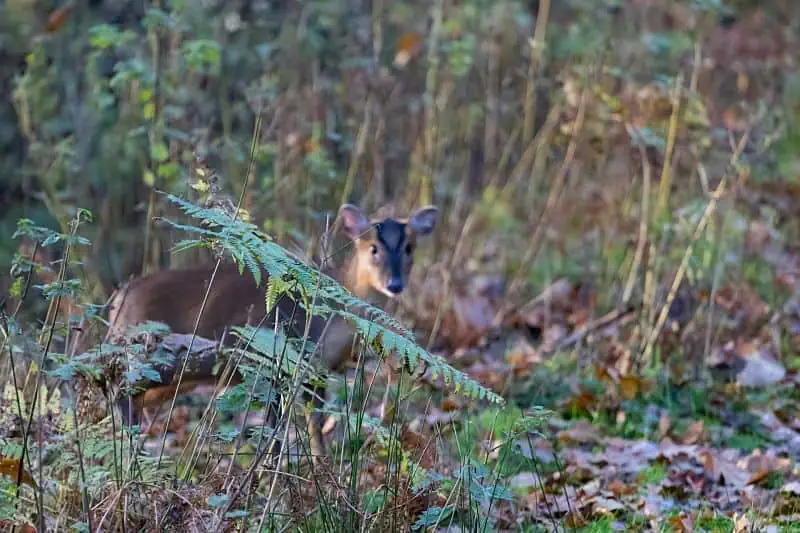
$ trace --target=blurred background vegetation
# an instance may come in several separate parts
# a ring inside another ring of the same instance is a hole
[[[97,216],[88,236],[95,243],[85,258],[92,298],[100,300],[128,276],[183,260],[167,253],[172,236],[148,220],[166,214],[156,188],[199,199],[190,184],[194,162],[201,157],[217,173],[221,190],[238,196],[246,180],[245,206],[280,242],[309,244],[341,201],[355,201],[372,210],[390,201],[405,209],[416,203],[436,202],[446,214],[435,248],[438,257],[451,257],[458,242],[462,259],[490,249],[506,274],[521,273],[530,292],[556,274],[595,276],[599,267],[614,279],[635,237],[641,210],[642,154],[653,169],[660,227],[679,232],[678,207],[692,208],[721,179],[731,152],[729,132],[750,134],[739,162],[749,167],[750,181],[795,184],[797,165],[797,116],[800,93],[793,57],[798,9],[793,1],[750,2],[633,0],[499,1],[368,2],[355,0],[190,2],[70,0],[63,2],[5,1],[0,19],[0,176],[0,233],[9,237],[21,215],[60,229],[80,206]],[[5,237],[0,248],[0,267],[6,273],[17,243]],[[254,167],[246,175],[255,132]],[[534,232],[536,254],[524,253]],[[469,240],[457,238],[469,219]],[[671,172],[660,172],[666,153]]]
[[[21,216],[64,232],[80,207],[94,212],[94,222],[81,230],[94,244],[79,251],[86,286],[81,301],[99,303],[131,275],[199,260],[196,255],[168,253],[178,236],[157,217],[180,218],[155,191],[167,191],[198,201],[244,194],[244,205],[253,220],[289,248],[314,256],[328,216],[347,200],[373,211],[391,203],[401,212],[428,202],[440,206],[443,214],[431,246],[425,246],[403,306],[429,343],[457,352],[485,342],[494,322],[520,326],[539,340],[563,339],[593,318],[613,310],[642,309],[613,346],[591,351],[591,358],[606,358],[624,375],[639,369],[639,357],[652,352],[660,309],[666,304],[669,320],[698,324],[676,336],[659,337],[655,351],[706,363],[715,346],[774,335],[762,329],[769,318],[754,302],[784,311],[772,354],[788,368],[800,368],[800,309],[783,307],[796,298],[800,268],[800,77],[797,72],[800,5],[796,0],[407,0],[230,0],[5,0],[0,7],[0,295],[11,287],[10,265],[20,243],[11,237]],[[536,358],[516,347],[499,355],[518,375],[485,371],[479,378],[526,405],[548,396],[522,377]],[[567,310],[530,311],[545,298]],[[207,168],[212,179],[199,183],[197,168]]]

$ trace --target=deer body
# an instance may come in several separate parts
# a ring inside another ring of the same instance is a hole
[[[248,271],[240,274],[236,265],[221,262],[202,313],[203,302],[214,271],[214,264],[179,270],[166,270],[132,280],[112,297],[109,314],[110,335],[121,334],[127,327],[149,321],[166,323],[173,333],[192,334],[197,321],[197,336],[219,341],[229,326],[252,324],[270,328],[275,322],[275,312],[290,336],[303,336],[306,324],[306,315],[303,309],[287,296],[280,297],[269,317],[265,316],[266,278],[257,286]],[[406,221],[390,218],[370,221],[358,207],[347,204],[339,209],[343,231],[354,242],[354,252],[341,266],[326,273],[338,281],[359,298],[377,301],[400,294],[404,289],[413,264],[412,257],[417,237],[431,234],[436,222],[436,208],[431,206],[418,209]],[[356,330],[342,318],[334,316],[328,325],[325,318],[314,316],[308,326],[309,339],[318,345],[316,353],[331,371],[338,371],[351,354]],[[123,417],[128,424],[138,423],[138,411],[142,408],[156,406],[172,398],[177,389],[178,369],[163,383],[155,383],[128,402],[121,403]],[[215,383],[217,379],[212,373],[213,364],[187,369],[182,378],[179,393],[188,391],[200,384]],[[309,421],[312,437],[312,448],[322,448],[320,423]],[[234,372],[234,383],[240,377]]]

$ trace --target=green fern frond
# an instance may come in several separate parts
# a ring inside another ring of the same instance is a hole
[[[337,310],[335,312],[355,325],[358,332],[377,350],[388,353],[393,351],[405,359],[410,369],[414,370],[421,361],[426,363],[434,379],[442,377],[446,385],[452,385],[456,392],[475,399],[486,399],[493,403],[504,404],[505,400],[500,396],[484,387],[464,373],[451,366],[441,357],[430,353],[411,340],[380,325],[347,312]]]
[[[265,298],[265,302],[267,313],[270,313],[274,308],[280,296],[288,292],[292,288],[292,284],[280,277],[270,277],[268,281],[267,289]]]
[[[446,385],[454,387],[455,391],[472,398],[487,399],[493,403],[504,404],[504,399],[453,367],[440,357],[431,354],[416,344],[411,333],[384,311],[365,302],[353,295],[333,278],[311,267],[292,255],[252,223],[235,220],[221,209],[201,207],[168,193],[167,199],[176,204],[187,215],[199,220],[204,228],[199,228],[167,222],[186,231],[201,233],[203,237],[212,239],[229,251],[239,265],[240,273],[246,267],[259,285],[262,278],[261,269],[266,270],[270,278],[265,305],[269,310],[281,294],[291,294],[292,290],[300,292],[300,305],[309,312],[312,295],[316,295],[314,308],[310,310],[316,314],[335,313],[354,324],[359,334],[380,352],[387,353],[395,352],[406,360],[410,368],[414,368],[424,360],[435,379],[442,376]],[[354,314],[355,310],[361,311],[367,319]]]

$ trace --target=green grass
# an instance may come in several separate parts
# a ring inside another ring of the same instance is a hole
[[[639,473],[639,482],[643,485],[659,484],[663,482],[666,476],[666,470],[663,463],[658,462],[651,465]]]

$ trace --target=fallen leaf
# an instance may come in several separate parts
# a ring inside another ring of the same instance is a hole
[[[736,488],[742,488],[746,486],[750,477],[749,474],[740,468],[733,462],[721,456],[714,456],[710,451],[706,450],[701,453],[702,463],[707,473],[715,483],[719,483]]]
[[[694,529],[694,521],[692,517],[687,515],[684,511],[669,518],[668,522],[677,533],[691,533]]]
[[[24,523],[21,525],[8,520],[0,520],[0,525],[4,530],[9,531],[13,531],[17,533],[36,533],[37,531],[35,527],[28,523]]]
[[[628,485],[618,479],[613,479],[615,480],[610,481],[607,487],[615,496],[619,497],[621,496],[634,494],[638,491],[638,487],[632,485]]]
[[[518,377],[529,373],[537,364],[541,362],[541,357],[539,353],[526,339],[519,337],[506,355],[506,361]]]
[[[792,467],[792,462],[790,458],[777,456],[773,452],[763,453],[757,449],[749,455],[737,461],[737,466],[754,475],[765,472],[769,474],[773,472],[781,472],[785,473],[790,471]]]
[[[409,428],[405,428],[402,433],[401,438],[404,450],[413,450],[412,455],[421,466],[426,469],[432,469],[436,463],[437,455],[437,449],[432,436],[423,434],[415,431]]]
[[[745,387],[765,387],[776,384],[786,376],[786,370],[780,363],[771,358],[766,354],[764,349],[759,349],[759,347],[754,347],[748,354],[744,356],[745,366],[738,375],[736,379],[739,385]]]
[[[72,12],[74,5],[74,0],[69,0],[63,4],[63,5],[56,9],[49,15],[45,28],[46,32],[51,34],[56,32],[61,29],[68,19]]]
[[[592,500],[594,504],[594,511],[598,513],[609,514],[626,509],[625,505],[617,500],[598,496]]]
[[[452,295],[449,304],[443,309],[439,334],[439,338],[455,349],[462,348],[467,348],[475,345],[490,332],[496,310],[487,297],[479,296],[468,296]],[[434,293],[428,296],[432,299],[442,299],[439,294]]]
[[[11,458],[4,456],[0,456],[0,474],[4,475],[10,478],[15,482],[20,476],[20,471],[22,459]],[[37,487],[36,483],[30,474],[22,467],[21,477],[21,481],[35,488]]]
[[[586,420],[579,420],[574,426],[569,429],[559,432],[558,437],[562,442],[572,441],[579,443],[598,443],[601,439],[596,427]]]
[[[733,521],[734,525],[732,533],[750,533],[752,530],[752,525],[750,520],[746,514],[739,515],[734,513]]]
[[[676,444],[668,438],[662,441],[659,446],[660,451],[660,455],[669,461],[675,461],[678,457],[682,456],[700,461],[700,456],[698,447],[693,445],[682,445]]]
[[[703,421],[696,421],[689,425],[681,441],[684,444],[697,444],[705,439],[706,435],[705,427]]]
[[[569,527],[573,529],[581,528],[587,524],[586,518],[582,515],[576,512],[571,512],[565,517],[564,523]]]
[[[641,380],[633,376],[625,376],[620,378],[619,387],[623,397],[628,400],[636,398],[641,390]]]
[[[755,485],[759,484],[764,481],[767,480],[771,472],[767,469],[761,469],[752,474],[748,480],[746,484],[749,485]]]
[[[418,53],[421,48],[422,40],[422,35],[417,32],[407,32],[399,37],[396,44],[396,53],[394,61],[395,66],[399,68],[405,67],[414,56]]]
[[[668,435],[671,427],[671,420],[668,412],[665,410],[662,414],[659,419],[658,428],[659,439],[663,439]]]
[[[584,412],[590,412],[592,408],[596,406],[599,401],[596,395],[583,387],[578,395],[573,395],[559,403],[559,407],[565,411],[575,413],[583,411]]]
[[[800,496],[800,481],[794,481],[784,484],[780,489],[782,493],[786,493],[795,496]]]
[[[645,515],[651,518],[660,518],[664,514],[674,509],[676,505],[674,500],[662,497],[660,493],[660,488],[654,485],[652,485],[647,488],[647,494],[644,499],[642,510]]]
[[[453,411],[459,409],[463,407],[460,403],[457,398],[456,398],[451,394],[443,398],[440,406],[443,411],[448,412]]]

